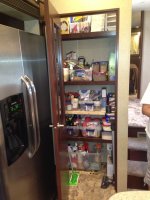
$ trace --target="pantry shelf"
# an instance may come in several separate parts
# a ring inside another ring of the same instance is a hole
[[[71,140],[76,141],[80,141],[95,142],[110,143],[112,143],[112,140],[104,140],[100,138],[96,137],[98,138],[94,137],[90,137],[76,136],[66,136],[65,139],[69,140],[73,141]]]
[[[81,33],[63,34],[61,35],[62,39],[62,40],[66,41],[64,40],[75,40],[79,39],[77,40],[86,39],[98,38],[102,38],[115,37],[116,35],[116,31],[103,31],[99,32],[95,32]]]
[[[116,81],[66,81],[68,82],[64,82],[64,85],[115,85]]]
[[[89,148],[89,152],[95,152],[96,148],[100,145],[103,149],[100,155],[106,157],[107,167],[114,167],[113,175],[115,178],[115,188],[117,185],[117,167],[116,162],[117,142],[117,107],[118,69],[118,49],[119,43],[118,36],[119,26],[118,28],[119,10],[117,9],[103,11],[76,13],[71,13],[60,15],[62,24],[61,35],[63,54],[63,61],[62,70],[63,82],[62,87],[64,91],[63,100],[64,98],[65,111],[63,111],[65,122],[65,126],[62,130],[61,139],[63,139],[65,144],[69,144],[74,152],[74,147],[81,150],[83,145],[83,150]],[[91,167],[96,167],[94,159]],[[78,168],[78,163],[73,161]],[[95,158],[95,154],[92,154],[92,158]],[[113,162],[110,163],[110,157]],[[77,66],[81,66],[81,68],[77,68]],[[107,148],[111,150],[107,152]],[[115,155],[113,159],[111,155]],[[74,156],[72,160],[76,160]],[[100,171],[100,168],[95,169]],[[83,167],[82,170],[86,170]],[[64,26],[64,21],[66,25]]]
[[[67,110],[66,109],[65,114],[75,115],[73,114],[78,115],[103,115],[101,116],[105,115],[106,111],[105,109],[100,109],[102,110],[87,111],[83,110]]]

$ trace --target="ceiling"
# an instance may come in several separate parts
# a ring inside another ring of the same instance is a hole
[[[150,0],[132,0],[132,9],[133,11],[142,10],[149,10],[150,12]]]

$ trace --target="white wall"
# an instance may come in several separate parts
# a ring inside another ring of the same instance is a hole
[[[136,28],[140,27],[141,23],[141,11],[132,11],[132,28],[135,28],[138,27]]]
[[[143,51],[142,55],[143,54],[142,64],[141,81],[141,92],[140,96],[142,97],[147,86],[150,81],[150,11],[145,11],[144,18],[144,26],[143,43]]]
[[[119,35],[119,39],[118,70],[118,95],[117,99],[118,103],[118,122],[117,127],[118,125],[117,145],[118,143],[117,150],[118,157],[117,162],[117,181],[118,179],[117,185],[118,191],[123,191],[127,189],[127,152],[128,130],[128,105],[129,83],[129,76],[130,54],[130,49],[131,27],[131,7],[132,1],[130,0],[92,0],[94,1],[88,0],[51,0],[50,1],[57,10],[59,14],[65,13],[78,12],[94,10],[101,10],[115,8],[120,8]]]
[[[77,53],[77,57],[82,56],[84,56],[85,57],[87,62],[90,64],[95,61],[107,61],[109,60],[109,56],[111,52],[115,52],[115,38],[100,38],[102,39],[97,39],[79,40],[69,41],[65,41],[61,44],[63,44],[63,56],[65,59],[67,53],[71,51],[75,51]]]

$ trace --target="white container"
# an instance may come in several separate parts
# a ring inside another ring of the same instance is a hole
[[[68,110],[72,110],[72,105],[70,104],[67,105],[67,110],[70,111]]]
[[[69,79],[69,68],[63,68],[64,78],[64,82],[67,82]]]
[[[94,109],[96,110],[100,109],[101,102],[99,101],[93,101],[94,105]]]
[[[72,107],[73,109],[77,109],[79,104],[79,102],[78,98],[73,98],[72,100],[71,98]]]
[[[93,111],[94,109],[94,103],[85,103],[85,110],[88,111]]]

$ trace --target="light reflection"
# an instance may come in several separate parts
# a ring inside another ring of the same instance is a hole
[[[130,53],[133,54],[139,54],[139,45],[141,32],[135,32],[137,33],[132,33],[131,38],[131,46]]]
[[[10,63],[23,62],[42,62],[47,60],[45,58],[37,59],[22,59],[24,60],[18,59],[11,59],[7,58],[9,59],[0,59],[0,63]]]

